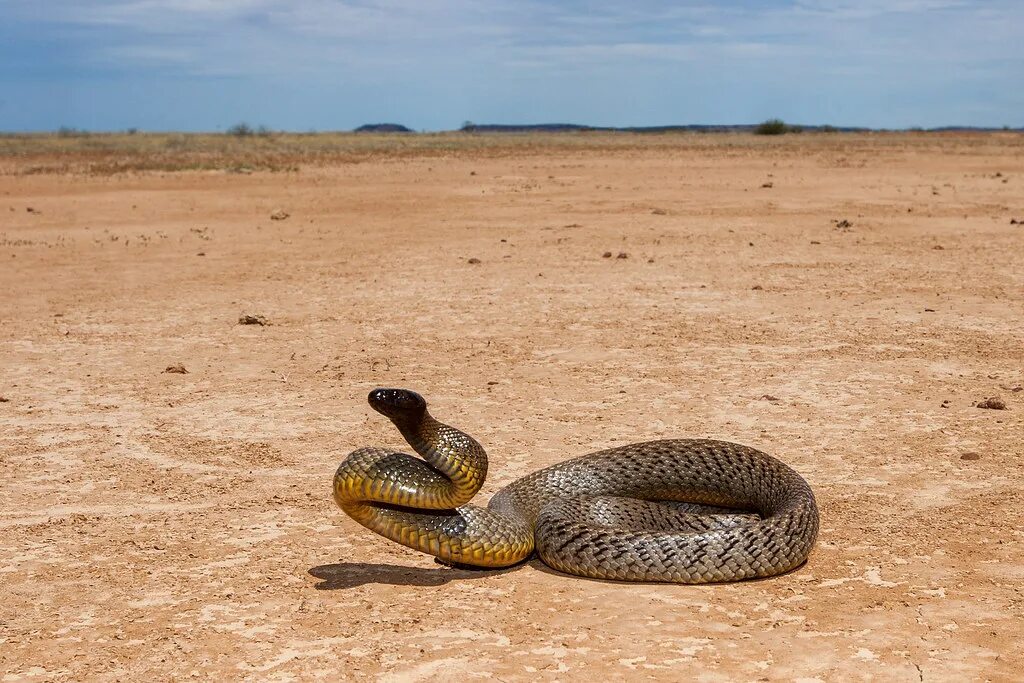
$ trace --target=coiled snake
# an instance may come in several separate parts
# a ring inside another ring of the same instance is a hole
[[[333,482],[334,498],[342,510],[363,526],[405,546],[427,553],[448,564],[495,568],[512,566],[536,552],[548,566],[571,574],[602,579],[691,583],[722,582],[777,575],[804,563],[817,535],[819,519],[814,496],[807,482],[791,468],[765,453],[735,443],[698,439],[652,441],[608,449],[553,465],[517,480],[494,495],[486,508],[466,505],[482,486],[487,472],[487,456],[474,438],[429,416],[425,400],[415,392],[399,389],[377,389],[369,394],[370,406],[390,419],[421,458],[381,448],[360,448],[340,464]]]

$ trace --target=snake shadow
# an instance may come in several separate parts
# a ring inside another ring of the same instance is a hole
[[[350,562],[341,562],[312,567],[307,571],[311,576],[322,580],[313,587],[318,590],[340,590],[349,589],[368,584],[386,584],[404,586],[439,586],[455,581],[476,579],[499,575],[516,570],[521,565],[495,570],[454,567],[422,568],[376,563]]]
[[[344,562],[316,566],[309,569],[308,573],[322,581],[313,587],[318,590],[339,590],[350,589],[369,584],[384,584],[406,586],[441,586],[453,581],[472,580],[514,572],[525,566],[547,574],[563,577],[569,580],[597,583],[628,588],[640,585],[660,586],[671,585],[660,582],[609,580],[571,575],[549,567],[535,555],[520,563],[503,569],[490,569],[445,565],[434,568],[411,567],[378,563]],[[779,575],[747,579],[742,583],[754,583],[776,580],[780,577],[802,572],[807,566],[806,562]],[[716,586],[731,585],[736,582],[712,583],[702,584],[686,584],[686,587],[708,590]]]

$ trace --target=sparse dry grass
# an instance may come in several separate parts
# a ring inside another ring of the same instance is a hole
[[[372,159],[461,156],[498,157],[531,154],[541,150],[590,151],[644,151],[658,149],[713,149],[717,152],[744,154],[775,147],[779,154],[804,154],[820,146],[834,152],[891,144],[893,136],[901,136],[901,143],[934,150],[954,136],[972,148],[990,145],[1024,145],[1024,135],[1015,132],[981,133],[935,133],[910,135],[905,133],[843,133],[841,143],[832,135],[809,133],[799,142],[785,139],[790,136],[759,136],[748,133],[715,133],[679,132],[652,134],[595,132],[517,133],[488,134],[454,132],[409,134],[339,133],[280,133],[243,136],[203,133],[146,133],[0,134],[0,174],[80,173],[100,176],[134,172],[225,171],[229,172],[296,171],[302,166],[360,162]]]

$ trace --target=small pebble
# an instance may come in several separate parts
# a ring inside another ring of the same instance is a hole
[[[163,372],[173,374],[188,374],[187,369],[181,364],[175,364],[167,367]]]
[[[268,323],[267,319],[261,315],[253,315],[248,314],[240,316],[238,322],[240,325],[255,325],[266,326]]]

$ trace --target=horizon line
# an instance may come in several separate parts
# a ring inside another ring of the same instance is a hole
[[[846,125],[789,123],[776,118],[754,123],[699,123],[622,126],[605,126],[559,122],[543,123],[475,123],[467,121],[459,128],[416,129],[394,122],[367,123],[353,128],[273,128],[262,124],[251,125],[243,121],[229,126],[212,129],[146,129],[138,127],[90,129],[73,126],[61,126],[55,129],[15,130],[0,130],[0,136],[60,135],[65,136],[158,134],[251,136],[255,137],[282,134],[304,135],[312,134],[365,133],[425,134],[460,133],[502,133],[535,132],[565,133],[586,132],[660,133],[677,132],[748,132],[768,124],[776,123],[785,127],[782,133],[817,132],[942,132],[965,131],[988,132],[1024,132],[1024,126],[984,126],[951,124],[938,126],[877,127]]]

